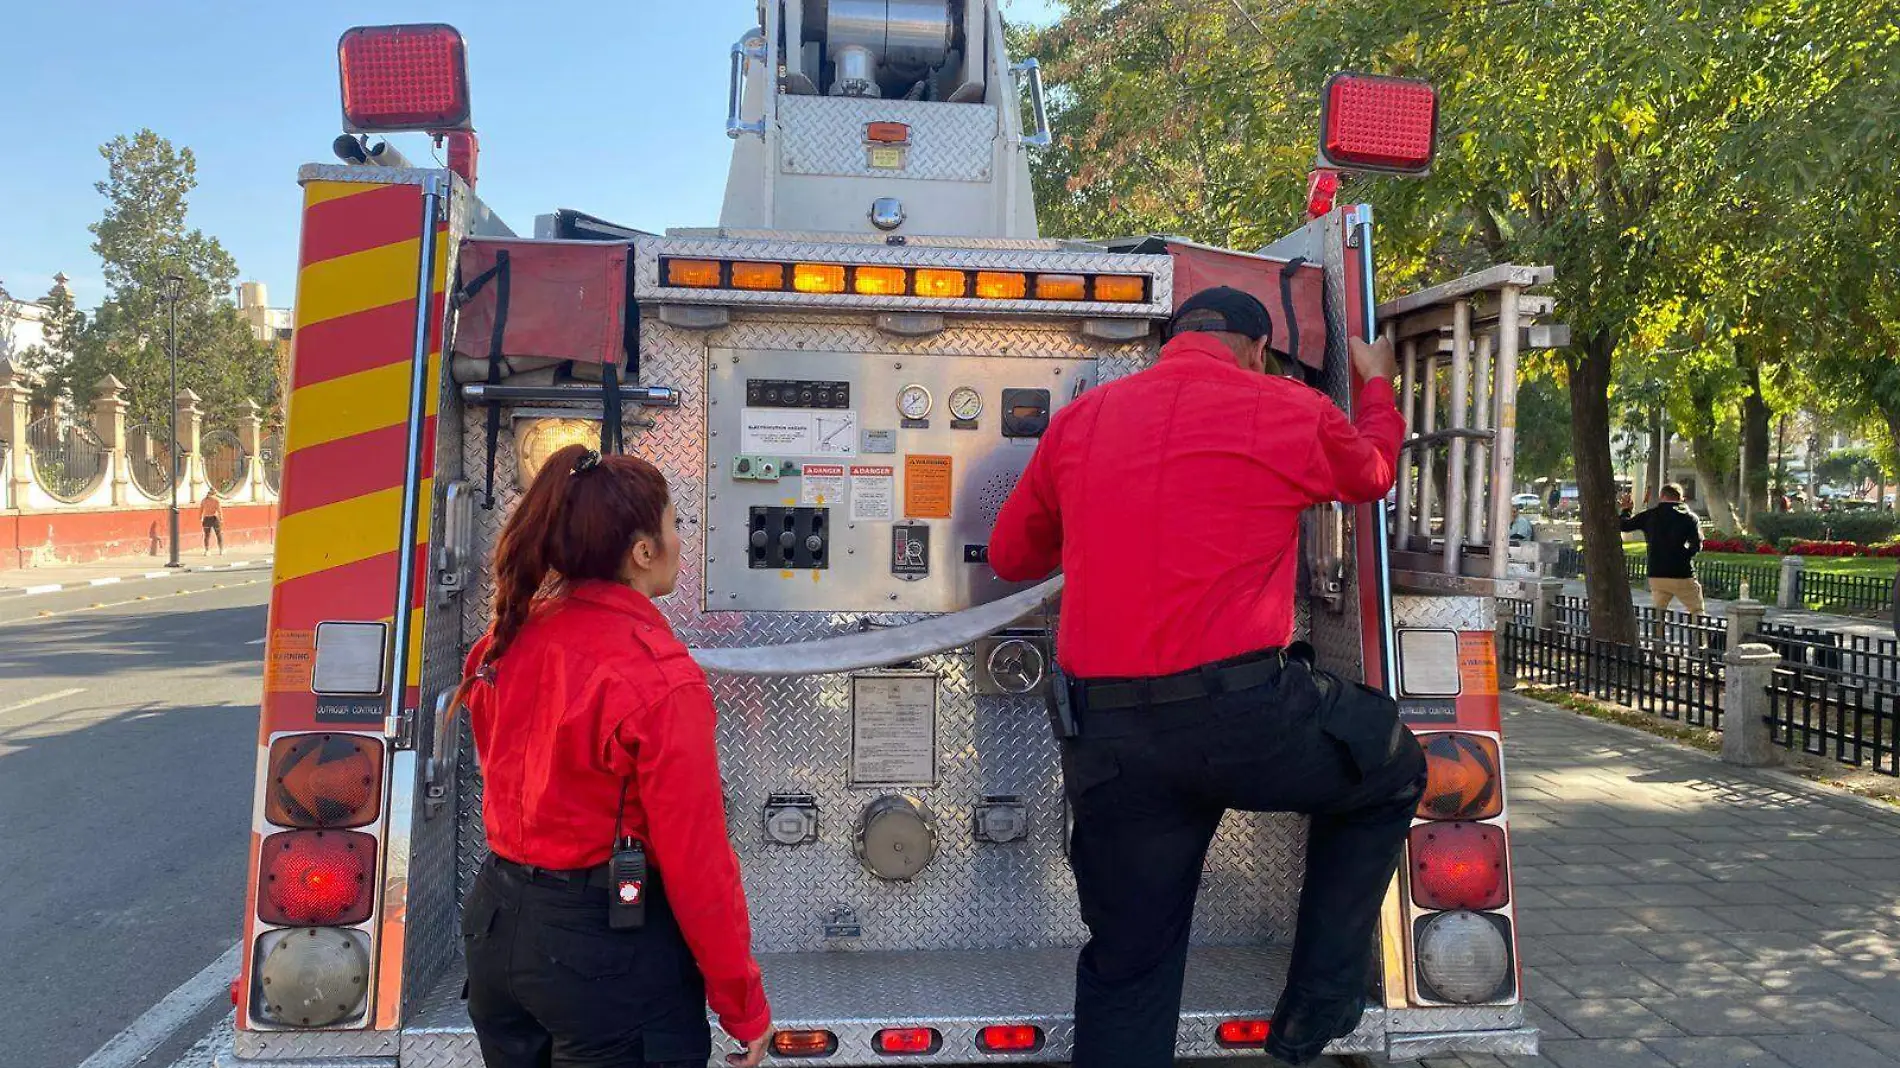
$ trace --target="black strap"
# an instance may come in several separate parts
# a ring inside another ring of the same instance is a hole
[[[496,308],[491,335],[487,384],[498,385],[501,379],[504,337],[509,306],[511,269],[508,249],[497,250],[495,266],[472,281],[463,291],[470,297],[492,278],[496,286]],[[485,435],[485,484],[483,504],[484,511],[494,508],[495,462],[501,423],[501,406],[491,400],[487,407]]]
[[[623,778],[622,788],[619,799],[619,804],[615,812],[613,844],[613,849],[619,850],[626,839],[623,835],[623,823],[626,800],[630,784],[630,776]]]
[[[1280,273],[1280,288],[1284,319],[1286,323],[1288,354],[1296,363],[1300,363],[1300,333],[1293,295],[1293,281],[1299,270],[1307,261],[1303,256],[1287,261]]]
[[[624,452],[622,404],[618,367],[613,363],[607,363],[602,370],[603,408],[599,449],[604,455]]]
[[[1279,675],[1285,658],[1281,650],[1276,648],[1166,676],[1120,680],[1079,680],[1086,714],[1169,704],[1251,689],[1271,683]]]
[[[640,309],[635,297],[635,273],[633,267],[635,260],[635,245],[631,242],[628,247],[628,259],[624,303],[625,308],[623,345],[627,368],[627,381],[636,384],[641,381],[640,338]]]

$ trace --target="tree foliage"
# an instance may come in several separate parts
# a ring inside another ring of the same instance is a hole
[[[1647,387],[1689,427],[1701,464],[1726,478],[1739,412],[1749,407],[1765,459],[1766,395],[1789,384],[1782,370],[1822,351],[1855,351],[1824,373],[1873,398],[1900,387],[1900,311],[1890,279],[1851,258],[1900,240],[1893,212],[1897,0],[1816,6],[1787,0],[1325,0],[1306,6],[1274,0],[1070,0],[1057,24],[1020,42],[1044,57],[1053,82],[1056,147],[1034,165],[1044,229],[1067,237],[1162,231],[1250,249],[1297,223],[1325,76],[1342,68],[1427,78],[1441,93],[1439,153],[1429,180],[1355,179],[1347,194],[1377,205],[1384,294],[1491,262],[1552,264],[1559,310],[1577,343],[1541,368],[1569,386],[1571,446],[1584,512],[1594,632],[1628,641],[1635,629],[1623,589],[1608,434],[1618,391]],[[1841,318],[1859,317],[1865,342],[1843,345]],[[1871,367],[1865,350],[1885,344],[1884,366]],[[1823,217],[1839,197],[1850,205],[1839,220]]]
[[[169,343],[171,310],[165,278],[173,273],[184,278],[176,308],[177,375],[179,388],[195,391],[213,418],[232,415],[245,399],[268,406],[277,399],[270,347],[255,338],[230,299],[238,273],[235,261],[216,239],[187,226],[188,197],[197,183],[195,157],[147,129],[130,136],[120,135],[100,148],[109,174],[94,186],[107,202],[100,221],[92,225],[93,249],[103,263],[107,294],[101,306],[41,366],[51,388],[68,388],[82,404],[93,396],[100,381],[109,373],[125,384],[133,421],[162,422],[171,408]]]

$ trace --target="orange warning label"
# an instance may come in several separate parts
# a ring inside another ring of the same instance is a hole
[[[909,518],[950,518],[952,505],[952,457],[947,455],[907,455],[905,459],[904,488],[905,516]]]
[[[1464,695],[1494,696],[1498,694],[1498,677],[1496,657],[1495,636],[1492,632],[1460,632],[1458,640],[1460,675]]]
[[[269,637],[269,658],[266,671],[266,692],[309,692],[312,684],[314,661],[314,630],[276,630]]]

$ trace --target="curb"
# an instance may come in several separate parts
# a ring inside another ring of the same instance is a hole
[[[222,564],[189,565],[174,569],[166,569],[121,576],[113,576],[80,581],[0,588],[0,599],[10,598],[90,588],[197,573],[222,572],[269,568],[275,557],[265,557],[256,560]]]

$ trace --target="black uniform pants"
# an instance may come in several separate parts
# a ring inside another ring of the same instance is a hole
[[[1075,1068],[1161,1068],[1172,1063],[1190,930],[1204,859],[1225,810],[1308,813],[1311,822],[1290,974],[1277,1011],[1269,1051],[1296,1062],[1318,1055],[1334,1030],[1355,1025],[1364,1006],[1378,914],[1424,781],[1424,755],[1389,703],[1337,682],[1326,700],[1310,669],[1295,660],[1271,683],[1248,691],[1102,714],[1081,710],[1081,736],[1063,745],[1065,784],[1073,815],[1071,861],[1090,938],[1080,955],[1077,972]]]
[[[604,877],[571,879],[530,870],[490,857],[465,903],[462,930],[468,970],[468,1009],[487,1068],[704,1068],[711,1055],[711,1034],[707,1020],[704,981],[683,938],[657,879],[649,879],[645,927],[614,931],[607,924],[608,893]]]

